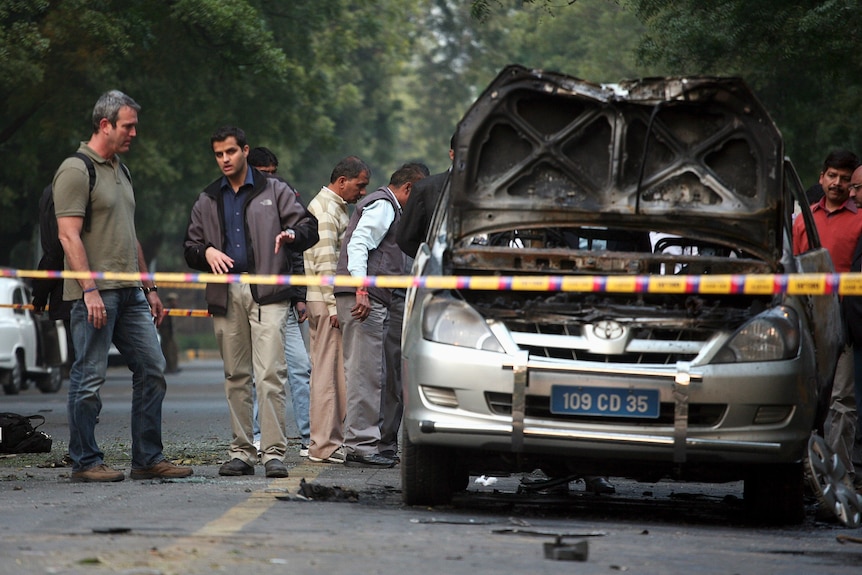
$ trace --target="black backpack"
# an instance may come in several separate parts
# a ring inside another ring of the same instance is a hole
[[[0,453],[35,453],[50,452],[52,447],[52,439],[49,435],[36,429],[46,422],[44,416],[40,415],[23,416],[15,413],[0,413]],[[34,420],[40,422],[34,427],[30,422]]]
[[[39,204],[40,237],[43,254],[37,269],[60,271],[64,270],[64,251],[58,236],[52,185],[50,183],[43,191]],[[64,302],[62,298],[63,281],[60,277],[33,280],[33,304],[36,309],[41,311],[50,300],[49,316],[51,320],[59,319],[64,320],[69,319],[72,302]],[[91,158],[82,152],[74,152],[73,157],[83,160],[89,175],[89,191],[91,195],[95,185],[96,177],[94,164]],[[92,204],[88,202],[84,216],[83,231],[90,232]],[[121,168],[131,183],[131,177],[128,168],[121,163]]]

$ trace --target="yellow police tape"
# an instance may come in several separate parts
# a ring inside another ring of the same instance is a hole
[[[190,309],[164,308],[163,315],[186,317],[210,317],[208,310]],[[0,308],[5,308],[29,310],[35,310],[35,306],[31,304],[0,304]],[[48,311],[51,306],[46,306],[43,310]]]
[[[157,273],[80,272],[41,270],[17,270],[0,268],[0,277],[47,279],[63,278],[126,281],[151,281],[170,289],[199,288],[205,283],[278,285],[400,288],[421,287],[432,289],[490,290],[507,291],[542,291],[682,294],[687,293],[765,295],[779,293],[799,295],[862,295],[862,273],[805,274],[699,275],[643,275],[505,276],[501,275],[481,276],[379,276],[354,277],[345,275],[325,276],[188,273],[165,272]]]

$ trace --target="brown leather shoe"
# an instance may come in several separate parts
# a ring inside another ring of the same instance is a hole
[[[285,478],[289,476],[288,470],[282,461],[275,459],[265,462],[265,475],[269,478]]]
[[[113,469],[104,463],[82,471],[72,472],[70,479],[71,482],[116,482],[123,481],[125,477],[123,472]]]
[[[137,480],[161,478],[165,479],[182,478],[190,476],[194,473],[191,467],[176,465],[167,460],[162,460],[148,468],[140,469],[132,469],[130,473],[130,479]]]

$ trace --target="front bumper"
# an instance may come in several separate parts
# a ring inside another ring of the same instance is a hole
[[[754,464],[800,461],[814,423],[815,381],[800,374],[813,373],[803,358],[755,364],[729,364],[695,367],[685,363],[672,366],[648,366],[540,359],[468,349],[420,340],[413,345],[404,359],[405,408],[403,425],[413,443],[457,448],[605,461],[616,466],[646,462],[674,464]],[[659,394],[663,412],[660,418],[645,420],[551,414],[545,407],[550,401],[551,386],[559,384],[626,389],[656,389]],[[443,406],[437,398],[442,394],[451,399]]]

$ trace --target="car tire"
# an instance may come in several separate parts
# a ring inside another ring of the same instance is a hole
[[[469,478],[468,474],[457,462],[457,457],[453,456],[452,450],[443,447],[422,445],[411,442],[406,432],[403,439],[401,468],[402,488],[402,501],[408,505],[442,505],[449,504],[455,491],[463,490],[466,486]]]
[[[0,378],[5,395],[17,395],[23,389],[25,376],[22,358],[20,354],[16,354],[16,359],[11,369],[3,372]]]
[[[61,367],[51,367],[47,373],[35,375],[34,378],[37,388],[43,393],[56,393],[61,389],[63,381],[63,371]]]
[[[804,480],[802,463],[754,466],[750,469],[744,481],[744,501],[749,520],[754,523],[775,525],[798,524],[802,523],[805,517],[804,496]]]

